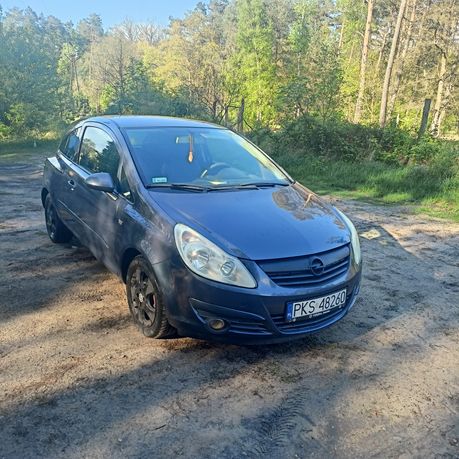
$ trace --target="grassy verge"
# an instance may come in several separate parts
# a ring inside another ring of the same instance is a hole
[[[27,163],[32,158],[40,155],[45,156],[46,154],[55,152],[59,141],[56,139],[36,140],[29,140],[24,140],[6,141],[0,142],[0,162],[4,164],[12,162]]]
[[[414,206],[414,210],[434,216],[459,221],[459,176],[455,174],[450,174],[437,164],[426,166],[397,166],[379,162],[348,162],[336,160],[317,159],[313,157],[293,155],[279,155],[273,154],[274,158],[297,180],[304,184],[319,194],[332,194],[347,198],[358,199],[383,204],[409,204]]]
[[[459,142],[435,139],[427,135],[420,138],[393,126],[383,128],[355,124],[337,119],[324,120],[306,115],[290,122],[275,131],[261,128],[250,133],[250,137],[281,164],[292,176],[318,193],[335,195],[387,204],[411,204],[414,210],[459,221]]]
[[[280,148],[270,150],[269,146],[262,145],[294,178],[320,194],[332,194],[346,198],[357,199],[383,204],[395,204],[412,205],[416,211],[435,216],[459,221],[459,172],[454,170],[450,157],[440,158],[428,165],[419,165],[399,166],[382,162],[365,160],[353,162],[322,158],[312,155],[293,153],[279,154]],[[37,141],[29,140],[0,142],[0,163],[5,164],[14,162],[23,164],[38,156],[44,156],[55,151],[59,142],[55,138]]]

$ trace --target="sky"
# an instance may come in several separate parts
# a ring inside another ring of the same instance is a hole
[[[38,14],[42,13],[46,16],[51,15],[55,16],[64,22],[69,21],[76,23],[81,19],[93,13],[97,13],[101,16],[104,28],[108,28],[119,23],[128,18],[136,22],[142,22],[151,21],[163,25],[167,25],[169,21],[169,16],[178,17],[182,17],[186,11],[193,9],[199,0],[86,0],[0,0],[0,4],[4,11],[15,6],[23,10],[29,6]]]

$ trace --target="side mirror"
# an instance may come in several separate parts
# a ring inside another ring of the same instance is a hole
[[[99,173],[95,173],[88,176],[85,180],[86,185],[90,188],[95,190],[107,192],[112,192],[116,189],[112,178],[110,174],[103,172]]]

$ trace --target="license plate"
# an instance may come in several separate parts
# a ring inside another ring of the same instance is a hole
[[[341,290],[322,297],[306,300],[287,302],[286,321],[294,321],[300,318],[313,318],[325,314],[334,309],[343,307],[346,302],[346,289]]]

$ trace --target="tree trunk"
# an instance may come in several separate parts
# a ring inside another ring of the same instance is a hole
[[[444,81],[446,73],[447,58],[445,53],[446,52],[442,51],[441,55],[439,75],[439,80],[438,80],[436,96],[435,100],[433,118],[430,130],[433,136],[437,136],[439,133],[439,129],[442,109],[443,105],[444,87],[445,86]]]
[[[376,67],[377,69],[377,73],[379,74],[383,54],[387,39],[390,34],[391,31],[390,28],[384,33],[383,38],[383,40],[379,53]]]
[[[394,108],[401,82],[403,74],[404,61],[405,61],[408,49],[410,44],[412,31],[412,27],[414,23],[416,14],[416,0],[413,0],[412,4],[412,8],[409,21],[407,27],[405,41],[402,49],[400,54],[398,66],[395,75],[394,88],[390,96],[387,113],[388,113],[389,118]]]
[[[390,52],[387,64],[383,86],[382,91],[380,112],[379,119],[379,124],[382,129],[386,123],[387,106],[389,89],[391,76],[395,58],[400,36],[400,31],[403,18],[406,6],[407,0],[401,0],[401,1],[392,40]]]
[[[344,37],[344,33],[345,23],[344,18],[342,23],[339,37],[338,50],[341,51],[343,43]]]
[[[118,59],[118,80],[117,84],[118,88],[118,103],[119,115],[124,114],[125,94],[125,86],[124,63],[124,56],[123,45],[120,39],[119,41],[119,52],[117,57]]]
[[[444,98],[444,102],[441,108],[438,123],[438,131],[439,135],[441,132],[441,128],[442,122],[444,118],[446,115],[446,110],[449,104],[450,98],[452,94],[454,86],[452,80],[447,86],[446,93]],[[457,74],[455,70],[453,75]]]
[[[358,95],[356,102],[354,117],[354,123],[358,123],[360,121],[363,101],[365,89],[365,85],[366,67],[369,45],[371,30],[372,16],[373,12],[374,0],[368,0],[367,16],[364,35],[361,58]]]
[[[76,92],[78,96],[80,92],[80,87],[79,83],[77,65],[76,66],[77,58],[75,55],[72,58],[73,67],[76,86]]]
[[[441,123],[445,115],[453,89],[456,83],[459,61],[457,58],[457,37],[458,17],[457,12],[458,5],[457,0],[450,0],[447,16],[450,20],[445,27],[436,30],[442,38],[437,41],[437,37],[435,34],[435,45],[441,52],[440,64],[437,87],[431,131],[432,135],[437,136],[440,134]]]
[[[245,102],[244,98],[242,98],[240,107],[239,108],[237,116],[237,129],[239,132],[243,132],[244,114],[244,110]]]
[[[431,99],[425,99],[424,104],[420,128],[418,132],[418,138],[420,138],[425,132],[427,127],[429,114],[431,105]]]

